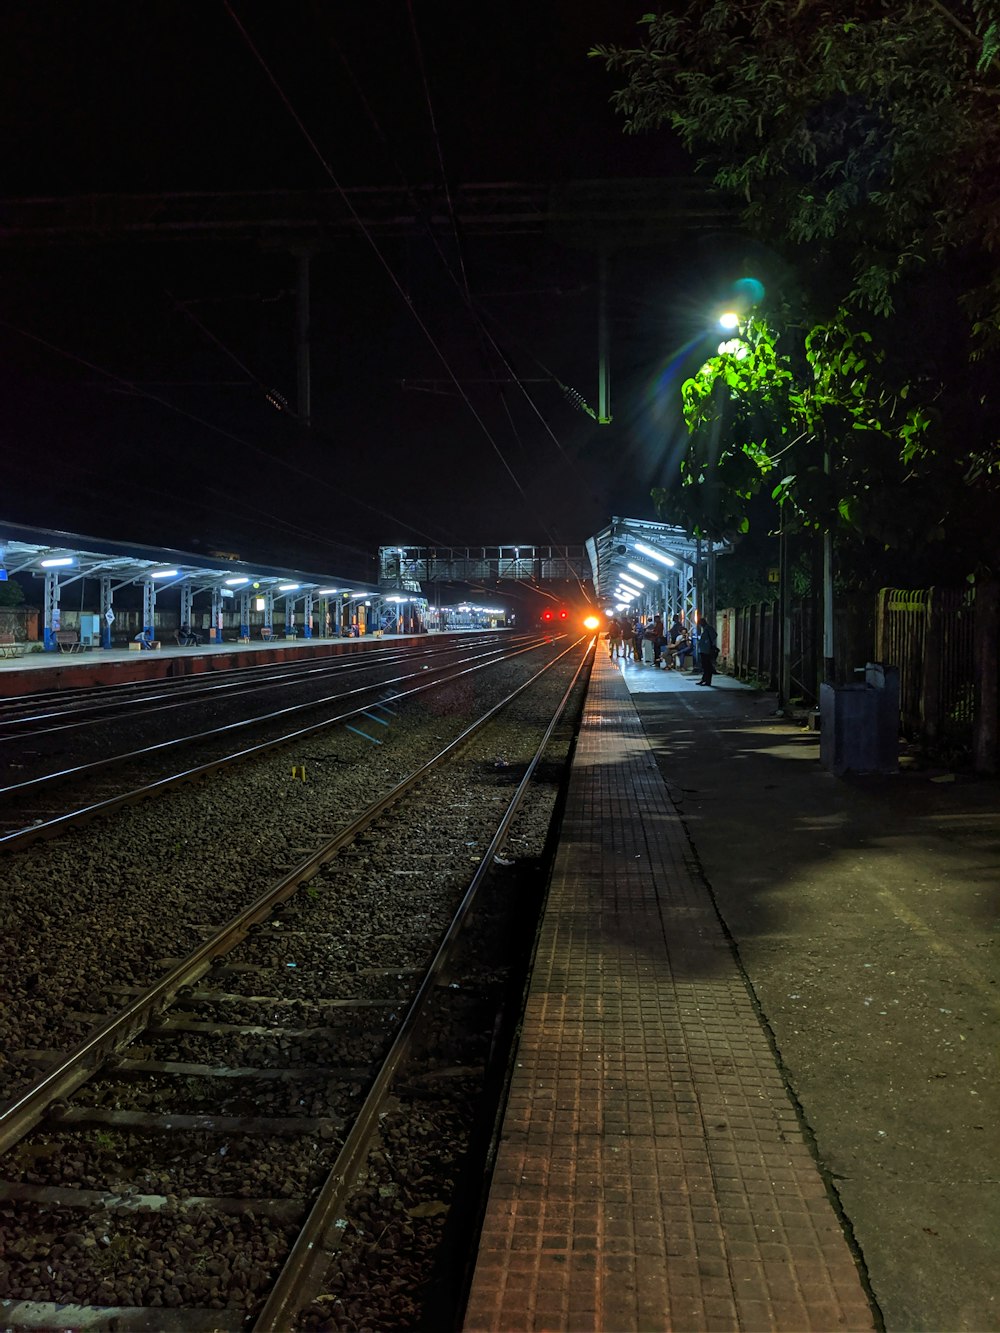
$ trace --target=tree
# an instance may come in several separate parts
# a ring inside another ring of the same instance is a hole
[[[1000,527],[994,517],[1000,492],[1000,417],[991,358],[1000,351],[1000,62],[997,0],[862,0],[848,13],[824,0],[692,0],[682,11],[644,16],[645,41],[635,48],[596,47],[594,53],[625,79],[612,98],[632,133],[669,126],[679,134],[717,185],[740,201],[743,225],[790,261],[794,280],[768,310],[770,333],[780,338],[786,363],[771,367],[779,378],[807,353],[793,348],[797,325],[815,329],[809,402],[820,410],[827,438],[832,437],[840,394],[844,461],[834,475],[842,482],[856,472],[856,490],[825,499],[850,525],[887,545],[911,541],[923,523],[933,532],[946,520],[943,499],[962,519],[948,528],[949,543],[967,559],[966,569],[1000,570]],[[746,487],[772,448],[774,435],[747,436],[751,418],[773,432],[774,392],[760,373],[745,404],[732,400],[713,422],[714,435],[693,437],[685,481],[698,476],[698,490],[659,499],[668,509],[687,510],[694,525],[715,506],[739,511]],[[878,485],[905,483],[913,521],[904,522],[898,505],[876,515]],[[857,356],[859,340],[868,344],[865,384],[843,394],[844,357]],[[906,390],[923,415],[886,423],[885,412]],[[824,492],[815,461],[795,473],[800,498],[808,481]],[[739,427],[745,458],[717,443],[731,423]],[[698,452],[708,449],[718,459],[711,476]],[[890,441],[901,446],[896,458],[885,457]],[[758,343],[754,358],[769,355]]]
[[[1000,10],[995,0],[861,0],[847,11],[824,0],[693,0],[681,11],[645,15],[646,41],[633,49],[599,46],[592,51],[626,79],[612,99],[631,133],[671,126],[719,186],[743,201],[743,223],[754,233],[786,246],[805,247],[805,266],[837,274],[839,303],[885,315],[892,311],[900,279],[925,265],[956,257],[964,267],[962,301],[979,354],[1000,345],[1000,275],[993,261],[1000,246]]]
[[[19,583],[11,579],[0,581],[0,608],[12,608],[22,605],[25,600],[24,592]]]

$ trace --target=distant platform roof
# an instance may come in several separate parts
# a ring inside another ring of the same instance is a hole
[[[202,555],[57,531],[23,526],[0,520],[0,569],[4,578],[16,573],[41,573],[52,568],[65,570],[67,576],[88,577],[112,576],[119,583],[137,582],[152,576],[193,579],[204,586],[242,580],[259,585],[265,591],[278,585],[294,583],[301,592],[362,592],[377,595],[378,584],[347,578],[335,572],[320,572],[251,564],[240,560],[226,558],[220,553]]]
[[[715,555],[731,553],[732,544],[725,541],[710,542],[692,537],[682,528],[644,520],[615,517],[606,528],[587,541],[587,548],[594,574],[594,581],[599,601],[615,602],[615,590],[624,574],[625,582],[636,583],[635,564],[640,563],[645,570],[656,573],[661,580],[672,570],[680,574],[683,569],[692,570],[711,553]],[[646,581],[646,575],[640,575],[641,581]]]

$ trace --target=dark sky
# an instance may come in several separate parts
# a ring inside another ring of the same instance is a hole
[[[463,301],[456,243],[450,232],[379,239],[377,255],[363,237],[331,237],[312,261],[313,430],[296,424],[294,260],[285,247],[243,238],[29,245],[4,233],[5,203],[0,197],[0,321],[4,499],[0,518],[194,550],[227,550],[249,559],[344,568],[384,543],[580,542],[616,513],[653,517],[648,489],[668,476],[677,433],[675,353],[735,271],[733,240],[707,231],[641,246],[613,236],[609,272],[613,424],[600,427],[563,397],[559,381],[597,402],[597,257],[593,243],[560,236],[466,235],[460,253],[472,298],[495,343],[491,347]],[[8,10],[0,65],[5,197],[295,190],[439,183],[442,163],[451,189],[475,182],[550,183],[687,174],[691,167],[669,135],[627,138],[607,102],[613,82],[587,48],[599,41],[631,41],[644,6],[616,0],[511,0],[474,6],[450,0],[292,0],[63,3],[35,0]],[[504,362],[523,380],[531,402],[507,378]],[[462,381],[468,403],[449,384],[448,369]]]

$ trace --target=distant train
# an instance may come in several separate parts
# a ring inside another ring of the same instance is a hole
[[[566,631],[597,631],[603,624],[604,618],[600,616],[590,606],[576,607],[561,605],[554,607],[545,607],[541,612],[538,619],[539,627],[546,629],[558,629]]]

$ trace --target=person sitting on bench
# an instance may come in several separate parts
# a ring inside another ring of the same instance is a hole
[[[154,640],[152,630],[145,628],[135,636],[134,641],[139,644],[142,650],[151,650]]]
[[[199,636],[194,632],[189,624],[186,622],[180,626],[179,633],[179,639],[182,646],[199,646],[201,641]]]

